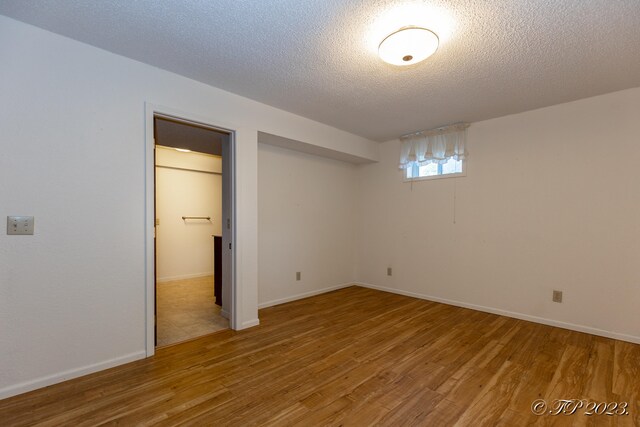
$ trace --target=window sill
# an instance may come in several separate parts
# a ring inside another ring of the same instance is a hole
[[[406,175],[403,181],[405,182],[409,182],[422,181],[442,179],[453,178],[466,177],[466,172],[462,172],[458,173],[455,173],[439,175],[435,175],[423,177],[410,178],[406,178]]]

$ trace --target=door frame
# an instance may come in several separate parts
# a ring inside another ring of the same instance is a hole
[[[231,273],[229,282],[230,304],[228,316],[231,329],[239,329],[240,325],[238,319],[239,312],[236,281],[236,185],[236,130],[229,126],[214,125],[215,120],[167,107],[149,103],[145,103],[145,247],[145,340],[146,356],[149,357],[155,354],[155,239],[155,156],[154,117],[163,117],[184,123],[191,124],[229,133],[229,149],[230,209],[230,239],[232,243],[230,251]]]

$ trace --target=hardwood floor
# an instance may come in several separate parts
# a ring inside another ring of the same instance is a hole
[[[259,311],[261,326],[240,332],[225,330],[199,339],[158,350],[157,356],[1,401],[0,424],[4,426],[29,425],[205,425],[226,426],[275,425],[336,425],[507,426],[532,425],[640,425],[640,346],[624,342],[358,287],[349,288]],[[537,399],[553,400],[574,398],[605,402],[629,402],[628,415],[583,415],[584,407],[572,415],[533,416],[530,405]]]

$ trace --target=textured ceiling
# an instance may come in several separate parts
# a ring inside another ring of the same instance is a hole
[[[381,141],[414,131],[460,121],[478,121],[640,85],[640,0],[435,0],[431,1],[353,0],[136,0],[89,1],[83,0],[1,0],[0,13],[22,21],[360,135]],[[376,55],[376,46],[385,35],[404,25],[426,26],[440,35],[441,46],[434,56],[413,67],[399,68],[383,63]]]

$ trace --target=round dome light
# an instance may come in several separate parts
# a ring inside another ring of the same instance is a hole
[[[439,40],[436,34],[428,29],[417,27],[404,27],[386,37],[379,45],[378,52],[381,59],[390,64],[402,66],[415,64],[424,60],[436,52],[439,44]]]

